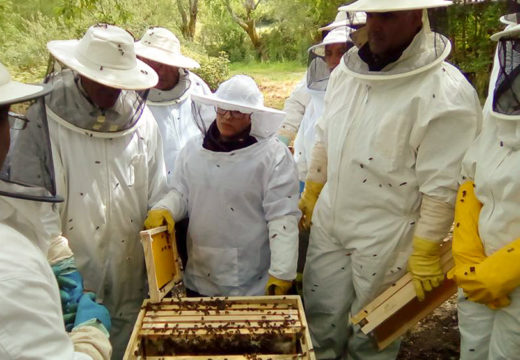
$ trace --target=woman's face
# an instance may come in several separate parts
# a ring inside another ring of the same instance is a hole
[[[330,44],[325,46],[325,60],[330,71],[334,70],[334,69],[339,63],[343,55],[348,49],[347,43],[336,43],[334,44]]]
[[[223,138],[231,138],[239,134],[245,130],[251,123],[251,115],[249,114],[242,113],[238,111],[231,111],[217,108],[217,116],[216,121],[218,129]]]

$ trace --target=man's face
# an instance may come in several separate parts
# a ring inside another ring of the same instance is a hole
[[[173,88],[178,83],[179,79],[179,68],[172,66],[141,57],[137,57],[141,60],[147,64],[155,70],[158,75],[159,80],[155,88],[161,90],[169,90]]]
[[[330,44],[325,46],[325,61],[330,71],[334,70],[334,69],[339,63],[343,55],[348,49],[346,42],[342,43]]]
[[[5,105],[0,107],[0,169],[2,165],[9,150],[10,144],[10,127],[8,117],[9,105]]]
[[[407,47],[420,29],[422,24],[422,10],[411,10],[409,11],[401,11],[377,13],[367,13],[367,19],[366,23],[369,47],[371,52],[375,55],[382,57],[390,56]]]
[[[222,137],[227,138],[231,138],[239,134],[245,130],[251,123],[251,115],[242,113],[238,111],[231,111],[225,110],[218,108],[217,111],[217,120],[216,118],[217,127]]]
[[[81,84],[89,97],[93,101],[95,105],[102,109],[108,109],[114,106],[121,92],[121,89],[112,88],[102,84],[96,82],[85,77],[81,76]]]

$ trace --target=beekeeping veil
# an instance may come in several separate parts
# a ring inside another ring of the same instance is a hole
[[[491,36],[491,39],[498,42],[495,61],[499,63],[494,65],[498,70],[495,82],[492,86],[493,90],[492,94],[490,115],[496,120],[499,139],[506,145],[516,149],[520,147],[520,25],[511,25],[505,30]]]
[[[370,78],[376,76],[380,79],[387,79],[403,77],[418,73],[426,70],[442,62],[449,54],[451,50],[451,45],[448,39],[444,36],[431,30],[428,16],[427,9],[450,6],[453,2],[441,0],[358,0],[350,4],[339,8],[340,11],[356,12],[375,13],[415,10],[423,10],[422,29],[416,36],[410,45],[403,53],[399,60],[394,63],[387,65],[382,71],[372,72],[362,66],[356,58],[358,53],[343,57],[348,70],[349,70],[361,77],[366,77]]]
[[[10,126],[10,146],[0,170],[0,195],[23,199],[50,202],[58,202],[63,200],[56,194],[55,177],[44,102],[44,96],[51,90],[49,86],[43,85],[33,85],[23,84],[12,80],[7,69],[0,63],[0,107],[11,105],[8,115]]]
[[[329,31],[341,26],[348,26],[352,28],[356,29],[361,26],[363,26],[366,22],[366,14],[363,12],[355,12],[349,13],[345,11],[338,11],[338,12],[334,21],[323,27],[319,28],[319,31]]]
[[[326,46],[333,44],[349,44],[353,45],[349,39],[349,35],[354,30],[346,26],[340,26],[329,32],[322,42],[313,46],[308,49],[309,54],[308,58],[307,77],[307,87],[312,90],[321,91],[325,91],[331,71],[326,62],[325,56]]]
[[[123,29],[111,25],[100,24],[90,27],[81,40],[61,40],[48,42],[47,46],[53,58],[45,81],[53,86],[53,91],[47,98],[47,108],[49,117],[70,129],[82,132],[90,136],[103,137],[117,137],[133,131],[143,111],[148,90],[157,83],[158,77],[154,70],[136,58],[133,37]],[[110,91],[117,96],[114,103],[107,108],[100,108],[89,96],[82,81],[83,77],[103,86],[98,92]]]
[[[264,101],[262,93],[252,78],[245,75],[235,75],[221,84],[215,93],[208,95],[192,94],[194,116],[198,126],[205,135],[209,126],[216,118],[216,108],[232,111],[237,111],[247,114],[251,114],[251,130],[250,135],[261,138],[266,138],[274,134],[278,128],[284,116],[284,112],[264,106]]]

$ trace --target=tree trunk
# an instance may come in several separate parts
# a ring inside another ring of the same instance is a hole
[[[180,16],[181,16],[181,22],[180,29],[183,36],[186,40],[193,40],[195,36],[196,25],[198,10],[198,0],[188,0],[187,9],[185,8],[183,0],[177,0],[177,4]]]
[[[247,0],[242,3],[245,9],[246,14],[245,18],[238,16],[233,10],[230,3],[230,0],[225,1],[226,8],[235,23],[236,23],[246,32],[249,37],[254,48],[257,54],[257,57],[263,61],[268,60],[268,57],[263,43],[256,29],[256,20],[253,18],[252,13],[257,7],[262,0]]]

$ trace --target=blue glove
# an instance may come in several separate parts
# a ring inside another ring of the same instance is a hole
[[[83,293],[83,281],[81,275],[77,270],[75,263],[74,257],[70,257],[59,262],[52,266],[53,271],[59,286],[64,321],[66,330],[71,331],[74,325],[74,321],[79,300]]]
[[[301,181],[299,181],[299,192],[300,194],[303,193],[305,186],[305,182]]]
[[[83,280],[81,274],[77,270],[75,263],[74,256],[59,262],[52,266],[53,271],[58,283],[60,291],[60,296],[63,304],[74,303],[78,302],[83,293]]]
[[[74,323],[74,327],[75,327],[89,321],[89,320],[96,319],[100,321],[108,332],[110,332],[111,326],[110,314],[104,305],[99,304],[95,301],[96,295],[91,292],[87,292],[82,295],[79,302],[75,319]]]

